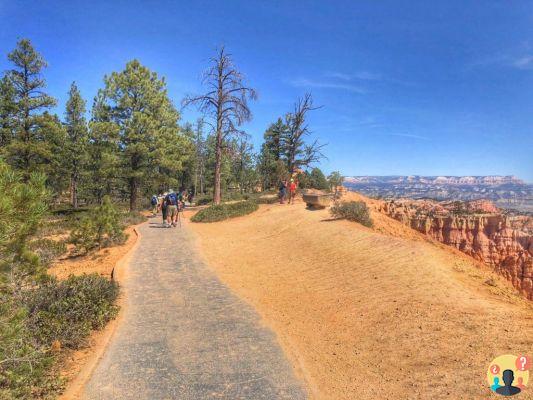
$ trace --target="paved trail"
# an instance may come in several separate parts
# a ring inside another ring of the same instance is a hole
[[[196,254],[187,228],[163,229],[153,221],[140,226],[141,241],[134,253],[123,286],[127,293],[127,304],[123,318],[109,346],[85,388],[84,399],[134,399],[138,400],[179,399],[187,400],[214,399],[306,399],[302,385],[295,377],[272,332],[263,326],[254,310],[230,292],[202,262]]]

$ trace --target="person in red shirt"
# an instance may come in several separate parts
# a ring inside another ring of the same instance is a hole
[[[295,179],[291,179],[289,187],[289,204],[294,204],[295,194],[296,196],[297,183],[293,180]]]

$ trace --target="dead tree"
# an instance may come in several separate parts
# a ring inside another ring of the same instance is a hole
[[[186,96],[182,105],[187,106],[192,104],[197,106],[198,110],[206,116],[206,123],[212,127],[216,137],[214,183],[214,193],[213,200],[215,204],[220,204],[221,198],[221,173],[222,153],[224,145],[231,135],[240,134],[238,128],[242,123],[251,120],[252,115],[248,105],[248,99],[256,100],[256,91],[246,85],[244,77],[235,67],[230,55],[222,47],[211,61],[211,66],[203,75],[202,82],[207,88],[207,93],[195,96]]]
[[[303,98],[299,98],[295,104],[293,112],[286,115],[286,124],[288,128],[283,139],[284,145],[286,152],[288,170],[291,175],[301,167],[306,167],[315,162],[325,157],[321,151],[325,144],[321,144],[316,140],[310,144],[306,144],[305,137],[310,133],[306,121],[307,112],[321,108],[313,106],[313,100],[311,94],[307,93]]]

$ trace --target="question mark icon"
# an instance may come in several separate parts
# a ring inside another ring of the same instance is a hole
[[[496,364],[495,364],[490,367],[490,370],[493,375],[497,375],[499,373],[500,369],[498,365]]]
[[[522,355],[517,358],[515,365],[518,371],[526,371],[531,365],[531,363],[529,357],[524,355]]]

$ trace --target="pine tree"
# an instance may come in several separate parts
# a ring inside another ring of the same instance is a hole
[[[13,129],[14,115],[16,110],[15,97],[15,89],[6,75],[0,81],[0,154],[11,141],[13,137]]]
[[[86,168],[87,174],[87,179],[83,182],[82,191],[85,192],[87,197],[95,201],[96,203],[101,204],[105,195],[110,195],[117,184],[119,178],[118,173],[120,166],[119,149],[118,145],[119,137],[119,129],[117,125],[110,122],[98,121],[92,120],[89,125],[89,141],[87,147],[88,160]]]
[[[6,77],[14,90],[13,99],[13,137],[6,150],[9,163],[19,170],[23,171],[24,177],[27,181],[31,172],[42,170],[43,165],[49,162],[53,155],[52,150],[48,145],[48,136],[57,132],[54,128],[53,132],[47,132],[44,128],[52,123],[49,115],[42,113],[56,104],[56,100],[44,92],[45,82],[41,75],[43,70],[46,66],[46,62],[40,54],[34,49],[29,40],[23,39],[17,43],[17,47],[7,56],[15,67],[7,72]]]
[[[37,256],[28,249],[28,241],[34,233],[47,209],[47,192],[45,188],[45,176],[33,172],[25,183],[22,179],[21,174],[15,171],[4,162],[0,161],[0,210],[0,289],[8,287],[10,292],[16,294],[20,288],[45,275]]]
[[[233,174],[233,178],[241,193],[243,193],[251,190],[254,185],[256,184],[257,178],[255,166],[255,159],[253,151],[253,145],[248,140],[246,136],[243,136],[235,140],[234,140],[231,147],[233,155],[232,160]]]
[[[321,170],[319,168],[315,167],[316,168],[313,168],[310,175],[311,181],[311,187],[316,189],[323,190],[327,190],[329,186],[328,182],[325,176]]]
[[[329,188],[334,192],[335,198],[337,197],[338,193],[338,187],[341,186],[344,180],[343,176],[341,175],[339,171],[333,171],[328,177]]]
[[[286,164],[286,140],[288,133],[288,127],[280,117],[275,123],[271,124],[264,134],[264,141],[258,159],[258,164],[259,174],[261,175],[262,185],[265,190],[274,186],[288,175]]]
[[[142,65],[136,59],[127,64],[125,70],[120,72],[115,72],[104,78],[105,87],[100,94],[103,103],[99,111],[107,115],[108,120],[118,126],[119,134],[119,140],[118,144],[121,154],[121,172],[127,183],[131,210],[136,209],[139,195],[141,190],[158,166],[167,167],[170,175],[181,169],[185,152],[181,147],[185,142],[179,132],[177,123],[179,116],[168,97],[164,79],[160,79],[157,74]]]
[[[285,148],[285,142],[288,131],[288,127],[280,117],[278,120],[268,128],[264,135],[265,144],[267,148],[272,155],[275,161],[279,160],[284,158]]]
[[[70,197],[73,208],[78,208],[78,186],[81,175],[87,161],[88,128],[85,118],[85,103],[76,84],[73,81],[69,93],[69,98],[66,104],[65,123],[68,141],[65,147],[65,159],[70,178]]]

